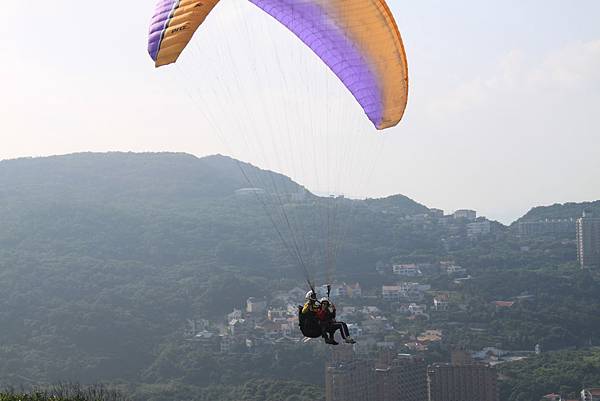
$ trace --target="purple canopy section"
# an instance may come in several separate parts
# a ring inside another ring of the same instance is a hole
[[[167,27],[172,14],[174,10],[180,2],[180,0],[160,0],[156,7],[154,16],[152,17],[149,32],[148,51],[152,59],[156,61],[164,33]]]
[[[368,58],[352,40],[351,35],[335,22],[322,6],[312,1],[288,0],[249,0],[284,25],[319,56],[323,61],[338,77],[361,105],[370,120],[378,127],[384,119],[384,102],[380,80],[368,63]],[[182,0],[160,0],[151,22],[148,45],[148,51],[153,60],[157,59],[165,31],[174,12]]]
[[[345,31],[332,20],[321,6],[310,2],[294,0],[249,0],[254,4],[283,24],[318,55],[340,79],[353,95],[362,107],[371,121],[377,126],[383,121],[384,106],[378,78],[369,66],[364,55],[348,37]]]

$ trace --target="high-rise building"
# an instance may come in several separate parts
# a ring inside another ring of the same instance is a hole
[[[379,367],[376,372],[377,390],[377,396],[376,401],[428,401],[427,376],[427,363],[421,358],[414,357],[410,355],[400,354],[392,360],[388,366],[384,367]]]
[[[326,368],[326,381],[325,385],[327,401],[376,401],[375,396],[375,370],[372,362],[363,360],[354,360],[346,362],[337,362],[328,364]]]
[[[400,354],[388,358],[380,359],[375,367],[376,391],[376,401],[427,401],[428,397],[427,388],[427,366],[425,362],[422,358],[417,358],[407,354]]]
[[[592,214],[588,212],[584,212],[582,217],[578,219],[576,224],[577,232],[577,243],[578,261],[581,267],[584,268],[600,267],[600,217],[596,217]]]
[[[453,217],[456,219],[464,219],[469,221],[473,221],[475,220],[477,216],[477,212],[473,210],[468,210],[464,209],[462,210],[458,210],[454,212]]]
[[[341,358],[336,355],[326,368],[326,401],[428,401],[427,378],[427,365],[423,359],[404,354],[398,355],[388,354],[376,361]]]
[[[520,237],[536,237],[550,235],[571,235],[575,229],[576,221],[574,218],[568,218],[564,219],[549,219],[534,221],[522,221],[515,224],[516,234]]]
[[[428,372],[430,401],[499,401],[499,396],[497,382],[497,374],[496,369],[485,364],[466,364],[462,365],[450,364],[434,364],[429,367]]]
[[[476,237],[486,235],[492,233],[492,223],[488,220],[483,220],[474,222],[467,224],[467,237]]]

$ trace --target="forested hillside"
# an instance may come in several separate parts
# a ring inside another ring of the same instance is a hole
[[[265,183],[267,193],[276,185],[279,193],[304,191],[286,177],[220,156],[199,159],[186,154],[78,154],[59,157],[24,159],[0,162],[0,342],[0,382],[13,384],[50,383],[65,380],[82,381],[166,382],[165,374],[150,374],[155,358],[166,355],[174,338],[180,337],[187,318],[220,316],[241,304],[250,296],[302,284],[301,276],[283,247],[261,203],[253,197],[235,195],[235,191],[250,186],[242,170],[251,177],[251,183]],[[388,260],[403,249],[408,253],[416,249],[434,250],[439,246],[407,230],[398,230],[396,221],[364,205],[341,199],[340,216],[347,219],[352,213],[351,226],[340,254],[342,273],[353,274],[372,268],[379,259]],[[307,240],[316,243],[324,241],[314,217],[319,198],[309,195],[290,205],[290,214],[306,225]],[[270,378],[282,380],[280,367],[251,370],[247,380]],[[399,216],[426,208],[404,198],[394,206]],[[322,377],[318,373],[300,378],[321,386]],[[223,381],[215,380],[212,384],[243,385],[244,381],[229,381],[218,373]],[[285,362],[292,368],[296,361]]]
[[[581,389],[595,387],[600,383],[600,348],[578,350],[570,350],[548,353],[510,364],[501,367],[501,373],[507,377],[501,388],[502,399],[509,401],[526,401],[538,398],[542,395],[554,392],[574,400],[579,398]]]
[[[445,315],[434,316],[429,322],[392,315],[395,324],[409,335],[416,330],[444,328],[444,341],[427,358],[444,358],[451,346],[477,347],[495,345],[511,348],[530,348],[539,342],[550,349],[584,345],[600,334],[600,323],[594,311],[600,306],[594,295],[600,288],[596,274],[584,272],[572,273],[575,249],[572,241],[514,237],[504,226],[492,223],[489,234],[473,236],[467,232],[468,221],[431,215],[428,208],[404,196],[363,200],[319,198],[284,176],[221,156],[198,158],[184,154],[91,153],[0,162],[0,385],[41,385],[65,381],[115,384],[135,399],[150,401],[185,399],[220,401],[322,400],[324,367],[330,351],[319,344],[306,345],[282,342],[274,352],[244,352],[214,353],[185,339],[189,319],[216,321],[215,332],[227,313],[243,306],[248,297],[265,297],[280,290],[305,289],[303,275],[273,227],[272,216],[287,235],[278,210],[284,209],[309,256],[307,262],[321,284],[326,277],[318,274],[324,262],[322,248],[327,241],[321,212],[334,210],[341,227],[335,282],[360,282],[370,303],[381,306],[381,285],[399,281],[390,271],[393,263],[437,263],[450,260],[467,268],[470,281],[456,284],[448,274],[436,272],[423,279],[436,289],[456,293],[462,304]],[[497,312],[491,302],[526,296],[511,311]]]
[[[600,215],[600,201],[594,201],[591,202],[556,204],[549,206],[541,206],[533,208],[526,214],[524,216],[517,220],[517,222],[524,221],[540,221],[548,219],[575,219],[581,217],[584,211],[590,211],[596,214]]]

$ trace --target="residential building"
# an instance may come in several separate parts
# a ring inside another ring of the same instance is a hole
[[[599,401],[600,399],[600,388],[589,388],[587,389],[583,389],[581,392],[581,401]]]
[[[596,217],[592,214],[588,212],[584,212],[583,216],[577,220],[576,227],[578,261],[581,267],[584,268],[600,267],[600,217]]]
[[[399,300],[404,292],[402,286],[398,285],[386,285],[382,286],[382,296],[384,300],[391,301],[395,301]]]
[[[429,209],[428,215],[431,217],[435,218],[439,218],[444,217],[444,210],[433,208],[431,209]]]
[[[532,237],[548,235],[565,234],[571,234],[575,231],[576,225],[576,220],[571,218],[569,219],[549,219],[534,221],[524,221],[516,223],[516,232],[519,237]]]
[[[358,298],[362,297],[362,289],[359,283],[355,283],[355,284],[346,286],[347,296],[350,298]]]
[[[381,314],[381,310],[376,306],[370,306],[366,305],[368,306],[363,306],[360,310],[361,313],[369,315],[377,315]]]
[[[384,366],[380,367],[376,367],[375,370],[376,385],[375,390],[375,401],[396,401],[395,386],[395,379],[392,374],[390,366]]]
[[[230,321],[228,326],[229,332],[230,334],[234,335],[238,335],[246,333],[250,331],[253,327],[253,325],[248,320],[244,319],[235,319]]]
[[[427,284],[423,284],[412,282],[404,282],[399,285],[406,291],[412,291],[425,292],[431,290],[431,285]]]
[[[347,289],[345,284],[338,284],[334,285],[331,285],[330,294],[331,297],[337,298],[342,297],[346,297],[347,295]],[[323,296],[327,294],[327,285],[324,285],[316,289],[319,296],[323,295]]]
[[[485,347],[480,351],[472,352],[471,354],[472,358],[480,360],[488,360],[493,359],[497,360],[509,354],[509,352],[504,350],[499,349],[495,347]]]
[[[408,308],[411,315],[419,316],[426,315],[426,306],[424,305],[420,305],[413,303],[411,303]]]
[[[427,365],[423,359],[414,357],[407,354],[400,354],[387,364],[378,364],[375,370],[376,386],[375,401],[428,401],[427,378]]]
[[[227,316],[227,320],[229,321],[242,319],[243,317],[243,313],[242,311],[238,309],[234,309],[233,312],[229,313]]]
[[[439,262],[440,268],[443,270],[445,270],[450,266],[456,265],[456,262],[451,260],[445,260]]]
[[[462,209],[464,210],[458,210],[454,212],[453,217],[456,219],[464,219],[469,221],[473,221],[476,219],[477,215],[476,211],[472,210],[466,210]]]
[[[496,309],[496,310],[507,309],[511,308],[514,306],[515,302],[513,301],[494,301],[493,304],[495,305]]]
[[[422,275],[422,274],[417,265],[415,264],[396,264],[398,265],[393,265],[393,273],[400,276],[409,277],[416,277]]]
[[[445,215],[447,216],[443,216],[438,219],[438,224],[439,224],[446,227],[455,224],[455,219],[454,215]]]
[[[371,361],[353,360],[348,361],[336,362],[330,362],[326,368],[325,387],[326,397],[326,401],[377,401],[375,397],[375,370]]]
[[[357,308],[353,306],[342,306],[341,311],[338,308],[338,314],[341,315],[345,316],[355,314],[357,313]]]
[[[447,294],[443,294],[443,293],[435,296],[433,301],[434,303],[433,309],[436,311],[447,311],[449,307],[449,295]]]
[[[491,233],[492,229],[492,223],[488,220],[484,220],[480,221],[474,222],[467,224],[467,237],[476,237],[486,235]]]
[[[443,337],[443,334],[441,330],[427,330],[417,336],[417,341],[421,343],[431,343],[438,342],[442,341]]]
[[[267,304],[266,300],[262,299],[258,299],[253,297],[247,299],[246,306],[246,312],[249,313],[258,314],[263,313],[265,312],[267,308]]]
[[[449,275],[465,275],[467,272],[468,271],[464,268],[460,266],[456,265],[450,265],[445,267],[446,273]]]
[[[429,396],[430,401],[499,401],[499,396],[497,378],[497,372],[495,368],[485,364],[434,364],[428,368],[429,388]]]
[[[188,341],[194,342],[196,348],[200,348],[208,352],[214,352],[219,351],[221,347],[220,343],[221,339],[218,334],[217,334],[204,330],[199,332],[193,337],[188,339]]]
[[[422,300],[425,292],[431,289],[430,285],[415,283],[404,282],[399,284],[382,286],[382,296],[384,300],[393,301],[407,300],[418,301]]]
[[[287,320],[289,316],[289,314],[288,310],[278,309],[269,309],[267,313],[267,319],[271,321]]]
[[[390,356],[377,362],[369,360],[360,360],[348,355],[339,356],[335,355],[326,367],[326,401],[428,401],[427,382],[427,365],[423,359],[404,354],[394,356],[393,352],[388,350],[383,353]]]
[[[380,319],[368,319],[361,322],[361,326],[364,333],[367,334],[376,335],[381,333],[385,331],[389,323],[386,318]]]

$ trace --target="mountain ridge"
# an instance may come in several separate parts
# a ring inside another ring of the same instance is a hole
[[[600,216],[600,200],[594,201],[574,202],[556,203],[552,205],[544,206],[537,206],[532,208],[524,215],[511,224],[515,224],[520,222],[549,220],[556,219],[575,219],[581,217],[584,211],[591,211]]]
[[[63,193],[73,190],[74,185],[83,185],[88,192],[95,193],[102,189],[118,193],[133,193],[140,191],[139,196],[147,198],[150,194],[141,190],[140,186],[152,186],[158,193],[175,192],[170,195],[182,194],[175,189],[187,187],[188,194],[200,197],[221,197],[231,195],[238,189],[256,186],[272,192],[296,192],[305,191],[317,198],[326,198],[315,195],[300,184],[280,173],[264,169],[225,155],[218,154],[201,157],[179,152],[82,152],[63,155],[36,157],[27,157],[0,161],[0,188],[31,189],[36,185],[43,185],[46,191],[54,185],[59,185],[58,192]],[[359,199],[372,203],[397,201],[398,206],[403,206],[420,213],[430,209],[403,195],[398,194],[376,199]],[[5,193],[10,191],[0,189],[0,197]],[[113,185],[106,186],[112,179]]]

